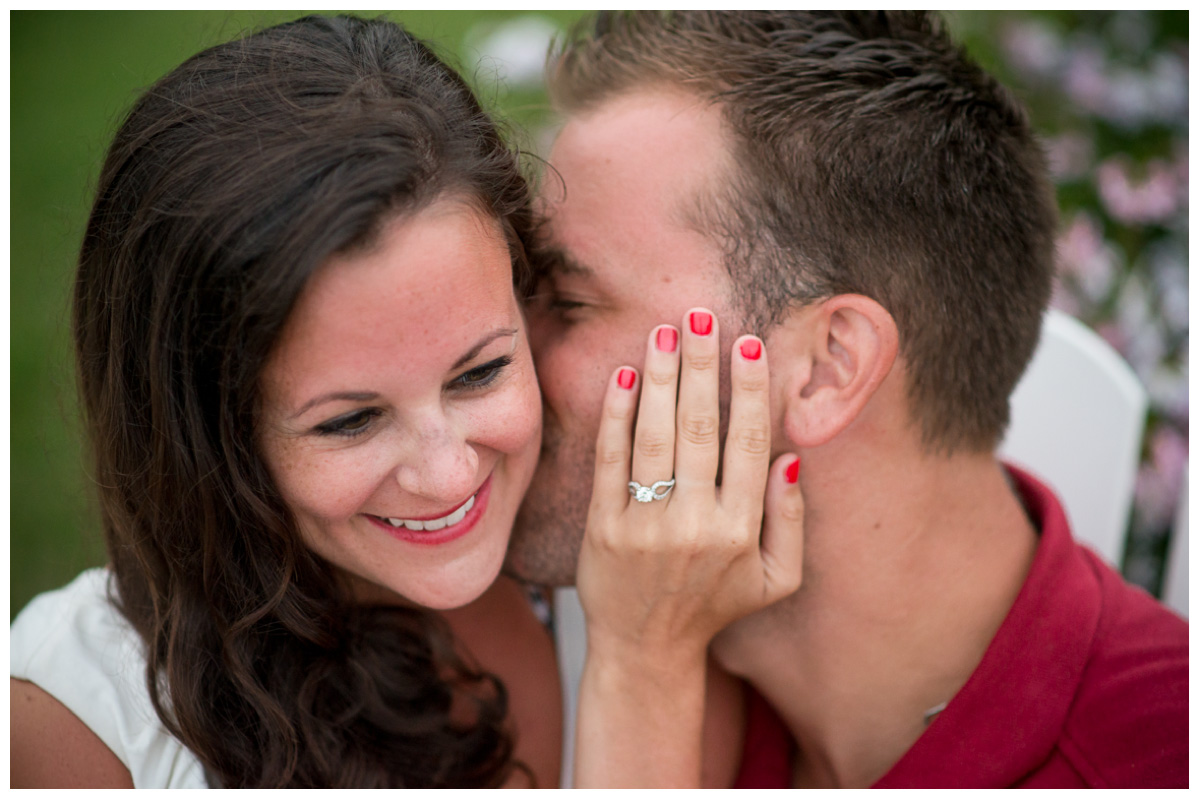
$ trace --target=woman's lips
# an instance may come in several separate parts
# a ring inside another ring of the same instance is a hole
[[[493,476],[489,476],[473,496],[474,501],[459,521],[436,530],[415,530],[403,525],[396,527],[384,519],[373,515],[365,515],[374,524],[392,536],[403,541],[424,545],[435,545],[449,542],[468,534],[486,511]],[[453,518],[459,509],[457,509],[447,517]],[[462,505],[470,503],[470,499]]]

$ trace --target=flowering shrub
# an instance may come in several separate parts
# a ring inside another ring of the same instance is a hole
[[[963,13],[952,20],[971,50],[1026,102],[1044,140],[1060,200],[1062,227],[1059,242],[1059,273],[1052,304],[1090,325],[1125,357],[1149,392],[1150,406],[1124,569],[1127,578],[1157,592],[1162,562],[1184,485],[1188,453],[1188,101],[1187,12],[1118,11],[1102,12]]]

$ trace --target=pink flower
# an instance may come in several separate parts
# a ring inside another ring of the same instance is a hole
[[[1185,438],[1170,425],[1162,425],[1152,434],[1150,445],[1151,459],[1139,469],[1135,491],[1135,500],[1142,523],[1148,530],[1159,530],[1169,526],[1174,518],[1181,494],[1183,472],[1188,460],[1188,446]]]
[[[1124,335],[1125,347],[1120,350],[1141,380],[1145,381],[1159,365],[1168,352],[1168,344],[1162,322],[1151,305],[1152,288],[1140,273],[1133,272],[1126,276],[1117,298],[1115,324],[1119,326]]]
[[[1058,34],[1040,20],[1028,19],[1012,22],[1005,27],[1002,34],[1002,46],[1007,54],[1009,63],[1017,70],[1031,77],[1049,77],[1058,70],[1062,57],[1062,43]]]
[[[1083,312],[1082,306],[1078,297],[1063,281],[1060,276],[1055,276],[1050,305],[1074,317],[1080,317]]]
[[[1188,88],[1187,67],[1183,59],[1173,52],[1159,52],[1153,57],[1146,80],[1147,98],[1151,115],[1157,120],[1172,124],[1186,124],[1188,117]]]
[[[1152,244],[1146,257],[1153,282],[1157,292],[1160,315],[1172,333],[1186,335],[1189,325],[1188,261],[1186,247],[1182,241],[1171,239]]]
[[[1172,166],[1178,190],[1179,203],[1182,209],[1188,207],[1188,185],[1189,163],[1188,144],[1185,139],[1177,139],[1173,145],[1174,155],[1172,161]]]
[[[1045,142],[1048,164],[1051,174],[1056,181],[1063,182],[1083,177],[1091,167],[1094,157],[1094,144],[1091,138],[1074,131],[1048,138]]]
[[[1107,60],[1099,47],[1089,42],[1084,42],[1073,48],[1069,53],[1062,78],[1064,91],[1075,103],[1084,110],[1104,116],[1108,115],[1110,104],[1110,82],[1105,69]]]
[[[1188,383],[1186,366],[1181,368],[1161,363],[1146,379],[1145,384],[1152,406],[1171,420],[1180,424],[1186,424],[1189,416],[1188,399]]]
[[[1086,212],[1079,212],[1071,221],[1059,236],[1057,243],[1058,262],[1061,275],[1075,283],[1086,298],[1094,303],[1106,297],[1111,289],[1119,260],[1117,252],[1104,238],[1096,219]]]
[[[1114,322],[1101,322],[1094,326],[1095,332],[1123,356],[1128,346],[1128,338],[1123,329]]]
[[[1138,182],[1132,177],[1128,160],[1123,157],[1114,157],[1103,162],[1096,171],[1096,182],[1101,199],[1107,211],[1115,218],[1127,224],[1148,224],[1164,222],[1179,209],[1179,194],[1177,182],[1177,172],[1166,162],[1160,159],[1153,160],[1146,165],[1144,178]]]

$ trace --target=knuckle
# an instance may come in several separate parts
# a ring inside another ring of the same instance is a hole
[[[739,430],[735,437],[735,445],[739,451],[748,455],[757,456],[769,453],[771,442],[767,431],[759,427],[751,427]]]
[[[630,418],[632,414],[632,409],[627,406],[608,403],[604,406],[603,413],[608,420],[619,422],[624,422]]]
[[[685,361],[688,368],[694,371],[705,372],[716,369],[718,365],[718,360],[716,354],[691,354],[686,357]]]
[[[679,421],[679,437],[690,444],[703,446],[715,443],[718,433],[718,421],[716,417],[707,415],[689,415]]]
[[[644,432],[637,437],[636,446],[638,454],[647,458],[659,458],[669,453],[672,448],[670,439],[660,434]]]
[[[804,520],[804,509],[802,505],[798,503],[783,503],[779,511],[780,516],[785,522],[797,525],[802,524]]]
[[[654,371],[648,371],[645,377],[647,383],[654,386],[668,388],[675,386],[678,380],[676,372],[668,371],[652,370]]]
[[[766,392],[769,386],[769,377],[765,372],[761,373],[756,370],[754,373],[743,375],[739,378],[736,388],[741,392],[758,394]]]
[[[597,463],[603,466],[619,466],[624,462],[626,455],[622,449],[606,447],[599,447],[597,450]]]

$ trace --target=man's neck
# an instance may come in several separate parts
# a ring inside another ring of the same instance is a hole
[[[716,642],[720,659],[733,671],[749,679],[784,719],[797,743],[796,780],[800,786],[869,786],[883,776],[922,735],[929,711],[950,700],[974,670],[1019,592],[1036,550],[1037,536],[1000,465],[988,456],[956,456],[890,465],[875,458],[870,468],[839,470],[837,464],[809,458],[805,467],[814,478],[806,485],[805,582],[798,594],[737,624]]]

